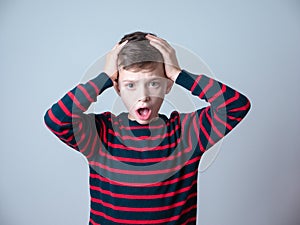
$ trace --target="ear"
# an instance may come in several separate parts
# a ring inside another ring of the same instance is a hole
[[[171,90],[174,83],[171,79],[168,79],[167,82],[166,94],[168,94]]]

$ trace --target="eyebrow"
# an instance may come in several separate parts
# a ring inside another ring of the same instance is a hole
[[[132,79],[125,79],[127,80],[122,80],[122,82],[135,82],[139,80],[138,78],[138,80]]]
[[[149,82],[150,81],[160,81],[164,79],[165,78],[159,77],[154,77],[147,79],[147,78],[136,79],[132,78],[134,79],[126,79],[121,81],[122,83],[129,82],[139,82],[140,80],[144,80],[145,79]]]

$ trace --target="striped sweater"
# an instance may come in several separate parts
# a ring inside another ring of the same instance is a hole
[[[96,77],[84,84],[80,84],[70,91],[47,111],[44,117],[47,127],[62,141],[74,149],[81,152],[88,160],[90,171],[90,225],[123,225],[127,224],[184,225],[196,224],[197,192],[197,176],[199,161],[203,153],[234,128],[245,116],[250,108],[250,102],[245,96],[228,86],[205,75],[196,75],[182,70],[175,82],[188,90],[194,95],[208,102],[209,106],[202,108],[190,113],[180,113],[174,110],[168,117],[159,113],[159,118],[147,125],[142,125],[128,119],[128,112],[117,115],[107,112],[97,114],[85,112],[103,91],[114,84],[105,73],[101,73]]]

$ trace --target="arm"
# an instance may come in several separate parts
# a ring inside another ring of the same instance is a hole
[[[188,117],[188,119],[181,118],[181,121],[189,121],[190,127],[189,127],[192,132],[196,132],[200,149],[202,152],[208,149],[233,129],[246,115],[250,108],[250,102],[246,96],[226,85],[216,80],[205,75],[198,75],[192,74],[184,70],[181,71],[175,82],[187,89],[194,95],[210,103],[210,106],[199,109],[195,112],[187,115],[182,115],[182,117]]]
[[[95,121],[96,122],[95,114],[85,114],[84,112],[88,109],[92,102],[96,101],[97,96],[101,94],[104,90],[112,86],[112,81],[105,73],[101,73],[95,78],[84,84],[80,84],[68,92],[45,113],[44,120],[48,128],[62,141],[71,147],[81,152],[86,156],[90,154],[92,141],[97,139],[97,132],[102,133],[103,126],[96,129]],[[100,121],[102,115],[97,118]]]
[[[59,139],[71,147],[83,153],[88,158],[93,156],[93,149],[99,145],[99,139],[106,130],[106,118],[107,114],[101,114],[97,115],[84,113],[104,90],[112,86],[117,74],[117,56],[122,47],[127,43],[125,42],[121,44],[116,44],[111,51],[107,54],[104,72],[100,74],[95,78],[84,84],[80,84],[64,95],[65,96],[52,106],[45,114],[44,119],[46,125]]]
[[[198,143],[202,152],[208,149],[229,132],[245,117],[250,108],[250,102],[244,95],[224,84],[204,75],[197,76],[186,71],[180,69],[177,59],[175,51],[168,43],[168,42],[158,37],[147,35],[146,37],[150,40],[150,44],[157,48],[162,54],[164,58],[166,75],[169,79],[178,84],[191,91],[191,93],[208,102],[210,106],[200,109],[193,113],[187,114],[182,114],[180,119],[184,130],[187,131],[184,137],[196,136],[196,140],[193,140]]]

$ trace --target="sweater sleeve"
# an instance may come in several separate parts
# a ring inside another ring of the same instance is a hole
[[[84,84],[80,84],[68,92],[57,102],[53,104],[51,108],[47,110],[44,116],[44,120],[47,127],[62,141],[71,147],[81,152],[87,157],[92,156],[92,152],[96,145],[100,135],[105,129],[105,123],[100,119],[105,115],[103,114],[96,115],[91,113],[89,114],[85,113],[91,104],[96,101],[98,95],[99,95],[106,89],[112,86],[113,84],[110,78],[104,73],[100,73],[98,76]]]
[[[244,118],[250,109],[250,102],[248,98],[239,92],[228,86],[216,80],[205,75],[197,75],[187,72],[186,70],[182,70],[175,82],[190,91],[192,94],[209,103],[209,106],[199,109],[194,112],[187,114],[181,114],[181,122],[184,127],[196,137],[196,141],[200,148],[200,152],[204,152],[226,135]]]

